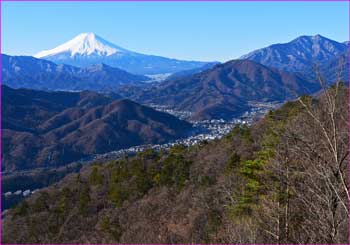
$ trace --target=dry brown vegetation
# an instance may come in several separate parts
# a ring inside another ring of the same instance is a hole
[[[349,158],[348,139],[348,112],[347,108],[348,88],[340,82],[317,97],[302,97],[297,101],[287,103],[251,127],[237,126],[226,138],[189,148],[178,146],[167,152],[146,151],[135,157],[84,167],[79,174],[71,174],[55,185],[41,191],[7,213],[3,221],[3,243],[10,243],[277,243],[348,243],[349,193],[347,170]]]

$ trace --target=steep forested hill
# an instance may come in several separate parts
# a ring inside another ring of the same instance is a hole
[[[40,191],[5,214],[3,222],[3,243],[297,243],[348,243],[347,206],[349,201],[346,169],[349,158],[347,122],[348,114],[346,105],[348,89],[341,85],[332,88],[317,98],[303,97],[294,102],[290,102],[274,112],[270,112],[259,122],[251,127],[237,126],[225,138],[189,148],[178,146],[167,152],[146,151],[134,157],[84,167],[79,174],[71,174],[57,184]]]
[[[169,114],[161,112],[126,99],[118,99],[117,95],[113,94],[109,96],[87,91],[79,92],[51,92],[23,89],[12,89],[3,85],[2,96],[2,109],[3,113],[2,122],[2,140],[3,144],[2,155],[2,168],[7,171],[29,169],[40,167],[58,167],[91,155],[103,153],[142,144],[163,143],[186,135],[192,127],[190,123],[181,120]]]
[[[230,60],[232,61],[217,65],[210,69],[197,74],[191,75],[177,79],[166,81],[156,87],[140,92],[137,89],[131,98],[143,103],[151,103],[170,106],[178,110],[193,111],[192,119],[206,119],[219,118],[229,119],[239,116],[249,109],[248,102],[253,101],[265,102],[274,101],[283,101],[294,98],[300,95],[312,93],[319,90],[319,84],[313,81],[309,81],[297,74],[282,71],[262,65],[253,61],[247,60]]]

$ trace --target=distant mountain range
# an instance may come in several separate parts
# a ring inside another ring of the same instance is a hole
[[[186,135],[191,128],[191,124],[165,113],[157,111],[128,100],[116,100],[117,95],[107,96],[92,92],[49,92],[21,89],[12,89],[6,86],[2,86],[2,140],[3,144],[2,155],[2,170],[17,170],[48,166],[60,166],[93,154],[98,154],[142,144],[161,143]]]
[[[331,59],[346,52],[347,48],[347,43],[340,43],[319,35],[314,36],[301,36],[287,43],[279,44],[274,44],[265,48],[259,49],[240,57],[240,59],[249,59],[267,66],[272,67],[291,72],[302,72],[316,65],[321,65],[325,62],[327,62]]]
[[[311,239],[319,244],[349,244],[346,206],[341,206],[341,200],[347,201],[346,190],[340,183],[342,175],[346,180],[348,165],[348,99],[349,89],[340,85],[336,110],[336,132],[340,147],[337,151],[342,162],[341,168],[334,163],[332,150],[328,150],[326,137],[321,129],[330,135],[333,131],[327,109],[323,107],[327,99],[324,94],[317,97],[311,105],[318,121],[310,118],[298,101],[285,104],[279,109],[266,115],[260,122],[251,126],[236,126],[226,137],[191,147],[175,146],[169,152],[146,151],[131,157],[86,165],[77,173],[70,174],[62,180],[35,192],[14,208],[2,213],[2,244],[191,244],[241,244],[245,243],[266,244],[278,244],[278,238],[263,231],[273,228],[277,230],[282,221],[285,225],[284,216],[286,210],[290,220],[287,241],[291,244],[308,244]],[[18,181],[2,178],[3,193],[9,186],[19,186],[14,190],[26,190],[33,179],[45,179],[45,175],[40,173]],[[331,210],[333,204],[343,210],[336,209],[338,231],[335,242],[330,243],[329,237],[333,231],[334,222],[323,222],[335,213]],[[285,191],[285,185],[290,185],[290,194]],[[289,210],[284,209],[288,200],[291,205]],[[282,235],[284,230],[277,232]]]
[[[153,74],[170,73],[197,68],[206,64],[209,62],[187,61],[173,59],[152,55],[147,55],[135,52],[125,49],[105,40],[94,33],[82,33],[71,40],[50,50],[46,50],[34,55],[35,57],[52,61],[58,64],[67,64],[80,67],[84,67],[96,64],[103,63],[113,67],[119,68],[135,74]]]
[[[336,81],[340,80],[348,84],[349,82],[349,68],[350,66],[347,51],[341,54],[329,59],[330,60],[325,61],[321,64],[312,66],[302,71],[302,75],[312,81],[317,81],[318,83],[321,78],[325,86],[333,85]]]
[[[68,65],[58,65],[52,62],[28,56],[10,56],[2,54],[2,83],[10,86],[14,88],[25,88],[49,90],[112,90],[121,85],[139,84],[150,79],[150,78],[140,75],[135,75],[117,68],[114,68],[104,64],[98,64],[83,68],[79,68]]]
[[[158,85],[144,83],[151,80],[147,76],[133,74],[115,67],[117,63],[130,65],[130,69],[144,69],[143,62],[151,57],[154,62],[154,68],[161,69],[175,61],[155,56],[146,56],[129,51],[108,42],[92,33],[85,33],[62,45],[52,50],[40,52],[36,56],[62,63],[76,64],[88,67],[77,67],[65,64],[59,64],[49,61],[26,56],[13,56],[2,55],[3,65],[3,83],[15,88],[26,88],[48,90],[73,90],[118,91],[122,96],[136,100],[141,103],[152,103],[171,106],[176,109],[192,111],[194,119],[223,118],[231,118],[240,114],[248,109],[248,101],[282,101],[293,98],[298,95],[313,93],[319,89],[316,73],[316,69],[323,75],[328,86],[336,79],[340,60],[344,60],[343,72],[340,77],[344,81],[348,80],[348,74],[347,44],[334,41],[319,35],[313,36],[302,36],[284,44],[275,44],[265,48],[257,50],[243,56],[241,60],[234,60],[223,64],[198,62],[192,63],[177,61],[178,66],[172,63],[173,70],[166,70],[174,73]],[[122,63],[134,59],[131,63]],[[156,63],[162,59],[165,63]]]
[[[270,101],[284,101],[303,94],[309,94],[317,92],[321,87],[315,72],[320,72],[327,86],[338,80],[339,62],[343,60],[343,68],[339,78],[347,82],[349,73],[348,69],[347,48],[346,43],[340,43],[317,35],[315,36],[302,36],[286,44],[277,44],[255,51],[243,56],[241,60],[234,60],[206,69],[199,68],[174,74],[161,84],[141,92],[137,89],[127,88],[120,92],[124,95],[144,103],[165,104],[179,110],[187,110],[193,112],[192,119],[229,118],[239,115],[249,109],[248,102],[253,101],[263,102]]]
[[[208,70],[215,66],[216,65],[221,63],[218,62],[212,62],[214,63],[209,63],[201,67],[193,69],[180,71],[172,74],[165,79],[166,80],[172,80],[182,78],[196,74],[202,72],[206,70]]]
[[[151,103],[163,105],[167,105],[179,110],[184,110],[193,112],[192,119],[201,119],[220,118],[229,119],[235,116],[239,116],[249,108],[248,101],[259,101],[263,102],[274,101],[283,101],[288,99],[292,99],[299,95],[313,93],[319,89],[319,84],[309,81],[297,74],[282,71],[262,65],[253,61],[245,60],[234,60],[226,63],[217,65],[211,69],[194,75],[179,79],[166,81],[157,86],[141,92],[138,89],[134,94],[130,93],[130,97],[142,103]]]

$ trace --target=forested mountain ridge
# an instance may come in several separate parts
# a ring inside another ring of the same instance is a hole
[[[219,64],[208,70],[182,78],[166,81],[157,86],[142,91],[134,89],[135,93],[131,93],[130,98],[141,103],[150,103],[169,106],[177,110],[192,111],[192,119],[196,120],[211,119],[230,119],[240,116],[249,109],[248,102],[251,101],[266,102],[277,101],[285,101],[304,94],[309,94],[319,90],[320,86],[317,82],[310,81],[297,74],[282,71],[262,65],[253,61],[247,60],[232,60],[222,64]],[[124,96],[128,96],[126,92]]]
[[[267,47],[256,50],[242,56],[241,59],[247,59],[252,60],[270,67],[274,67],[282,70],[296,72],[301,72],[315,65],[321,65],[338,56],[343,53],[347,52],[348,46],[346,43],[341,43],[319,35],[309,36],[304,35],[296,38],[288,43],[284,43],[274,44]]]
[[[11,56],[3,54],[1,55],[2,63],[2,84],[10,86],[13,88],[22,88],[46,90],[77,90],[110,91],[118,87],[131,84],[136,85],[142,85],[144,81],[150,80],[151,79],[145,76],[132,74],[121,69],[111,67],[102,63],[98,63],[87,67],[81,68],[63,64],[56,64],[50,61],[39,59],[29,56]]]
[[[251,127],[237,126],[225,138],[189,148],[178,146],[167,152],[146,151],[134,157],[84,167],[80,173],[70,175],[55,185],[40,191],[4,215],[2,236],[5,243],[212,243],[348,243],[347,206],[349,201],[346,168],[346,164],[349,159],[347,122],[348,114],[347,108],[348,88],[340,83],[316,98],[305,96],[294,102],[289,102],[276,111],[268,113],[261,121]]]
[[[192,128],[191,124],[166,113],[161,112],[126,99],[120,99],[117,94],[106,95],[88,91],[76,92],[51,92],[23,89],[12,89],[6,86],[2,86],[2,140],[3,144],[2,153],[2,170],[11,171],[29,169],[40,167],[58,167],[93,155],[126,148],[137,145],[156,143],[162,143],[182,137],[187,135]]]

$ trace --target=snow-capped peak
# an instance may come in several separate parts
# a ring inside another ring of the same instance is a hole
[[[73,57],[77,55],[84,56],[94,55],[101,56],[109,56],[113,54],[129,52],[127,50],[117,46],[105,40],[97,35],[93,33],[82,33],[77,36],[69,41],[50,50],[45,50],[38,53],[33,57],[41,58],[59,54],[67,54]]]

